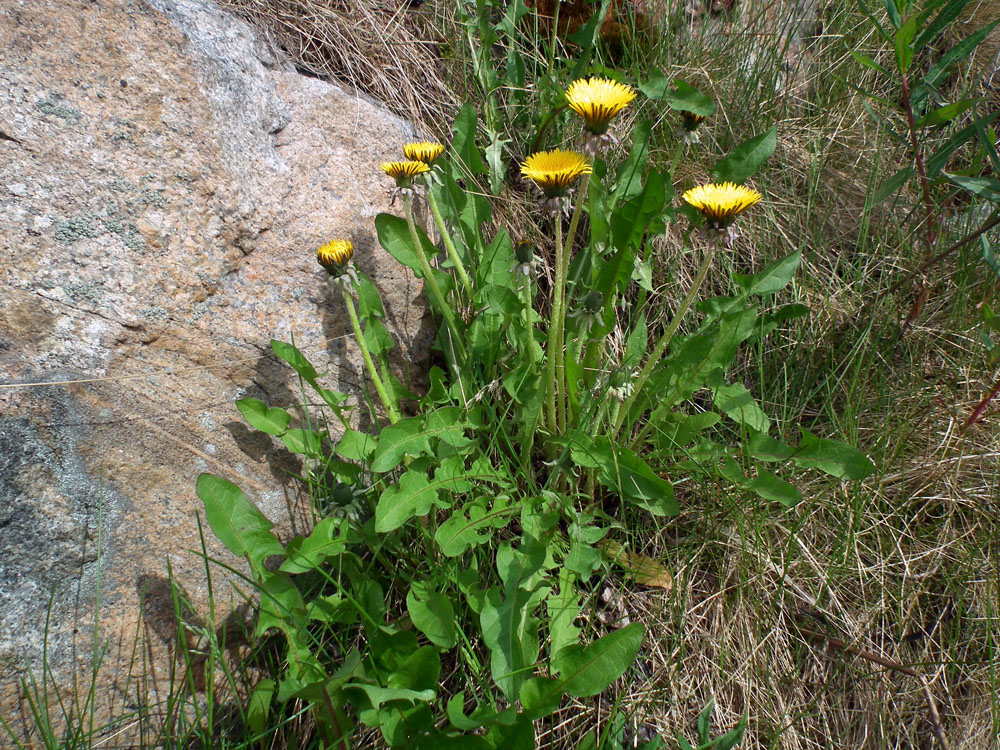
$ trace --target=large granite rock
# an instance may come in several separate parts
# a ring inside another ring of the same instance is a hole
[[[418,284],[376,245],[372,218],[388,207],[390,185],[377,166],[414,135],[410,126],[373,103],[318,79],[301,76],[267,49],[248,26],[204,0],[8,0],[0,4],[0,566],[0,710],[9,717],[26,662],[40,666],[48,613],[48,659],[61,678],[86,665],[95,593],[100,578],[100,635],[126,644],[106,657],[111,683],[124,680],[143,595],[148,598],[143,637],[169,640],[172,611],[165,579],[168,564],[197,607],[207,596],[195,515],[201,507],[193,486],[200,471],[217,473],[239,483],[271,518],[294,527],[296,457],[246,429],[232,401],[247,394],[288,406],[301,400],[288,368],[270,356],[269,338],[294,339],[326,376],[326,385],[357,394],[362,364],[346,338],[350,330],[342,300],[331,298],[313,251],[335,236],[354,239],[358,262],[382,291],[404,358],[430,346]],[[208,554],[232,559],[211,537]]]

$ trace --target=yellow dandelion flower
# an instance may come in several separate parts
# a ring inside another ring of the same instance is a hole
[[[723,182],[697,186],[685,192],[682,197],[684,201],[699,211],[715,226],[720,228],[728,226],[741,213],[761,200],[762,196],[758,191],[730,182]]]
[[[527,157],[521,167],[521,175],[532,180],[550,197],[563,195],[568,187],[582,175],[591,173],[592,169],[586,158],[577,152],[554,149],[555,150],[537,152]]]
[[[386,162],[381,163],[381,169],[388,175],[398,180],[401,178],[408,180],[421,174],[429,171],[429,166],[425,163],[421,161],[411,160],[406,161]]]
[[[404,145],[403,150],[406,159],[421,162],[430,165],[444,152],[445,146],[440,142],[420,142],[408,143]]]
[[[587,129],[596,134],[606,133],[610,119],[627,107],[637,95],[629,85],[608,79],[592,77],[588,79],[580,79],[571,83],[566,92],[566,98],[569,106],[584,119]]]
[[[338,276],[344,274],[345,266],[353,257],[354,247],[352,242],[348,240],[337,239],[329,242],[320,247],[317,252],[317,260],[331,275]]]

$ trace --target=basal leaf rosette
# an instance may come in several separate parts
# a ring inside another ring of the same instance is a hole
[[[717,229],[724,229],[730,226],[741,213],[761,201],[762,196],[758,191],[730,182],[699,185],[685,192],[682,197],[684,201],[699,211],[707,220],[710,226]]]

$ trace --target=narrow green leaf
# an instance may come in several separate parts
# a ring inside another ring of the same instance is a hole
[[[575,644],[562,649],[553,659],[553,666],[558,672],[559,680],[549,691],[563,690],[576,698],[599,694],[629,669],[634,662],[642,643],[645,631],[642,623],[632,623],[624,628],[611,632],[586,646]]]
[[[871,58],[848,48],[848,52],[852,55],[853,58],[863,66],[873,69],[883,74],[888,77],[891,77],[891,73]]]
[[[949,0],[930,24],[923,28],[917,35],[912,44],[914,50],[919,51],[930,42],[936,38],[956,19],[970,0]]]
[[[379,292],[373,282],[367,275],[362,272],[357,272],[358,281],[356,288],[358,295],[358,315],[363,320],[373,317],[380,318],[384,318],[385,314]]]
[[[236,485],[220,477],[204,473],[197,478],[196,492],[204,504],[208,522],[213,532],[233,554],[247,558],[255,572],[261,573],[265,559],[271,556],[284,554],[284,546],[269,532],[273,525]]]
[[[457,729],[464,731],[472,731],[482,727],[491,726],[495,724],[511,724],[517,719],[517,708],[512,706],[499,712],[489,706],[477,706],[470,715],[466,716],[464,709],[465,696],[463,691],[449,699],[446,710],[449,720]]]
[[[777,143],[777,126],[772,126],[768,131],[745,142],[736,147],[731,153],[717,163],[712,172],[713,178],[718,182],[730,181],[740,185],[754,174],[759,168],[775,151]]]
[[[975,49],[1000,22],[1000,17],[986,26],[971,34],[946,52],[928,71],[923,80],[923,85],[931,89],[940,87],[952,66],[958,62],[965,60]]]
[[[282,408],[270,408],[262,401],[252,398],[236,400],[236,406],[249,424],[256,429],[271,435],[279,436],[283,433],[291,420],[291,415]]]
[[[951,181],[964,189],[989,201],[1000,202],[1000,180],[994,178],[978,177],[966,177],[944,172],[942,173]]]
[[[910,178],[914,171],[912,166],[908,166],[899,171],[879,186],[872,198],[872,206],[877,205],[890,196],[896,193]]]
[[[901,25],[897,25],[897,31],[894,38],[894,48],[898,70],[902,73],[906,73],[909,68],[913,58],[914,52],[912,45],[916,32],[917,26],[917,19],[915,16],[908,19]]]
[[[915,123],[915,127],[931,127],[944,124],[961,114],[975,106],[983,100],[980,98],[974,98],[960,101],[945,105],[930,112]]]
[[[900,29],[902,25],[902,19],[896,0],[883,0],[883,3],[887,11],[888,17],[894,28]]]
[[[271,344],[272,350],[277,356],[285,361],[307,382],[311,384],[315,383],[319,376],[317,372],[298,348],[291,344],[272,339]]]
[[[935,150],[926,160],[927,173],[929,177],[936,177],[946,167],[951,155],[976,135],[977,129],[988,125],[1000,117],[1000,109],[995,109],[987,115],[976,120],[971,124],[953,134],[946,142]]]

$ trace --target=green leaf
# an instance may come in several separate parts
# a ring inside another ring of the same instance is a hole
[[[763,499],[780,502],[787,507],[791,507],[801,500],[801,494],[788,482],[765,470],[758,468],[756,477],[745,484],[746,488],[754,492]]]
[[[487,173],[488,169],[475,143],[478,118],[476,108],[470,103],[466,103],[460,110],[454,121],[451,145],[451,152],[461,163],[470,175],[483,174]]]
[[[267,724],[271,703],[276,691],[276,682],[272,679],[262,679],[257,683],[247,704],[246,715],[247,728],[250,735],[263,736]]]
[[[426,515],[434,505],[447,506],[440,499],[437,486],[431,483],[426,474],[426,469],[416,470],[416,463],[403,475],[398,484],[387,487],[383,492],[377,504],[375,518],[375,530],[381,534],[397,529],[413,517]]]
[[[730,181],[735,183],[741,184],[754,174],[759,168],[775,151],[777,143],[777,126],[772,126],[768,131],[745,142],[736,147],[731,153],[717,163],[711,173],[716,182]]]
[[[749,276],[734,274],[734,281],[743,289],[746,294],[765,295],[775,294],[785,288],[794,278],[801,260],[801,251],[796,251],[774,262],[756,274]]]
[[[913,41],[912,46],[915,51],[919,51],[930,42],[940,35],[958,16],[970,0],[950,0],[941,10],[931,23],[922,29]]]
[[[871,58],[848,48],[848,51],[857,62],[866,67],[876,70],[889,77],[891,77],[891,75],[886,69]]]
[[[577,644],[581,630],[574,624],[580,610],[579,596],[576,590],[577,576],[564,567],[559,570],[559,584],[558,591],[547,599],[546,605],[549,618],[549,641],[550,655],[554,655],[567,646]]]
[[[270,408],[262,401],[252,398],[236,400],[236,406],[249,424],[256,429],[271,435],[279,436],[283,433],[291,420],[291,415],[282,408]]]
[[[600,468],[599,480],[603,485],[616,492],[624,499],[645,509],[656,516],[676,515],[680,510],[674,498],[673,488],[670,483],[656,475],[646,463],[628,448],[612,444],[607,438],[602,436],[588,440],[582,435],[578,435],[571,447],[571,457],[578,466]]]
[[[263,635],[271,628],[277,628],[285,632],[289,648],[289,661],[300,661],[298,667],[315,673],[319,676],[325,676],[323,669],[308,648],[301,628],[306,622],[307,608],[301,594],[288,574],[281,571],[272,572],[264,569],[260,574],[259,587],[261,594],[260,610],[257,619],[255,632],[259,635]]]
[[[469,547],[481,545],[490,539],[493,531],[506,525],[509,521],[511,516],[520,510],[520,505],[513,505],[509,497],[499,495],[493,498],[492,506],[487,510],[489,498],[483,497],[466,504],[440,525],[435,535],[435,539],[440,547],[443,554],[449,557],[455,557],[464,553]]]
[[[370,702],[373,709],[378,709],[383,703],[401,701],[411,703],[432,701],[436,696],[435,691],[430,689],[417,691],[397,688],[386,688],[376,685],[352,682],[342,685],[344,690],[359,691],[363,692]]]
[[[714,405],[736,423],[750,428],[756,431],[766,433],[770,428],[770,421],[756,401],[743,384],[738,382],[731,384],[721,383],[713,388],[713,399]]]
[[[351,461],[366,462],[370,460],[378,445],[378,439],[374,436],[351,429],[346,429],[336,446],[335,452],[342,457]]]
[[[912,45],[916,33],[917,25],[917,17],[913,16],[897,27],[897,31],[894,38],[894,48],[896,57],[897,67],[900,73],[906,73],[909,68],[913,58],[914,52]]]
[[[372,458],[371,471],[382,473],[392,470],[401,463],[405,455],[416,456],[432,454],[429,436],[423,430],[423,417],[403,418],[395,424],[385,427],[380,434],[378,446]]]
[[[647,99],[657,100],[663,97],[669,87],[670,79],[666,76],[658,69],[654,67],[646,80],[638,83],[637,87]]]
[[[293,453],[306,455],[311,458],[322,458],[322,443],[326,433],[305,429],[288,429],[280,436],[283,443]]]
[[[945,53],[928,71],[923,80],[921,86],[930,89],[939,88],[946,77],[951,66],[967,58],[986,37],[1000,22],[999,18],[965,38]]]
[[[942,145],[935,150],[926,160],[927,173],[929,177],[936,177],[945,167],[952,154],[973,138],[975,137],[978,128],[988,125],[1000,116],[1000,109],[996,109],[987,115],[976,120],[971,124],[955,133]]]
[[[664,98],[668,106],[675,110],[682,111],[687,111],[699,116],[708,117],[714,115],[716,111],[716,104],[711,98],[703,94],[694,87],[680,79],[675,79],[674,83],[676,88],[666,93]]]
[[[213,532],[233,554],[248,559],[254,571],[259,574],[263,569],[263,560],[274,555],[284,555],[284,546],[269,532],[273,525],[245,495],[236,485],[220,477],[204,473],[198,477],[195,490],[205,506],[207,520]]]
[[[887,11],[890,21],[895,29],[899,29],[903,22],[896,0],[883,0],[883,3]]]
[[[423,278],[423,272],[422,265],[416,253],[406,220],[386,213],[381,213],[376,216],[375,223],[377,233],[381,246],[399,262],[412,270],[418,278]],[[437,249],[418,226],[417,233],[426,257],[431,258],[437,253]]]
[[[452,649],[458,641],[455,625],[455,612],[448,597],[419,582],[414,582],[406,598],[407,608],[414,626],[424,634],[432,643],[443,649]]]
[[[312,385],[318,379],[318,373],[312,366],[298,348],[291,344],[272,339],[271,344],[272,351],[280,358],[287,362],[298,374],[304,380]]]
[[[872,206],[877,205],[890,196],[896,193],[910,178],[914,171],[912,166],[907,166],[885,181],[875,192],[872,198]]]
[[[346,550],[349,527],[347,519],[325,518],[316,524],[311,534],[305,538],[300,536],[293,539],[286,547],[286,559],[278,569],[284,572],[295,574],[318,569],[329,558],[341,555]]]
[[[644,626],[640,623],[632,623],[626,627],[608,634],[587,646],[576,644],[563,649],[553,658],[553,666],[560,678],[557,684],[547,689],[551,692],[562,690],[575,697],[584,697],[600,693],[621,676],[633,665],[644,637]]]
[[[915,123],[915,127],[931,127],[944,124],[983,101],[981,98],[972,98],[945,105],[937,109],[933,110]]]
[[[815,468],[840,479],[858,480],[863,479],[875,471],[875,467],[865,455],[856,449],[839,441],[817,438],[801,427],[802,439],[798,448],[792,457],[793,462],[800,467]]]
[[[951,181],[966,190],[977,195],[987,200],[995,202],[1000,202],[1000,180],[994,178],[976,177],[965,177],[945,172],[943,174]]]
[[[513,706],[498,712],[490,706],[477,706],[470,716],[466,716],[464,712],[465,692],[461,692],[449,699],[446,710],[449,720],[457,729],[464,731],[472,731],[481,727],[499,724],[511,724],[517,719],[517,709]]]
[[[648,152],[649,140],[652,124],[647,120],[640,120],[632,131],[632,146],[629,155],[619,168],[613,192],[611,196],[611,207],[616,206],[623,200],[628,199],[639,193],[642,188],[642,176],[648,164]]]
[[[525,715],[531,720],[536,720],[552,714],[559,709],[562,698],[565,692],[562,688],[562,682],[553,678],[533,677],[523,684],[520,691],[519,698]]]
[[[357,272],[358,282],[356,286],[358,297],[358,312],[359,316],[362,320],[366,320],[370,318],[384,318],[385,314],[380,295],[372,280],[367,275],[362,272]]]

